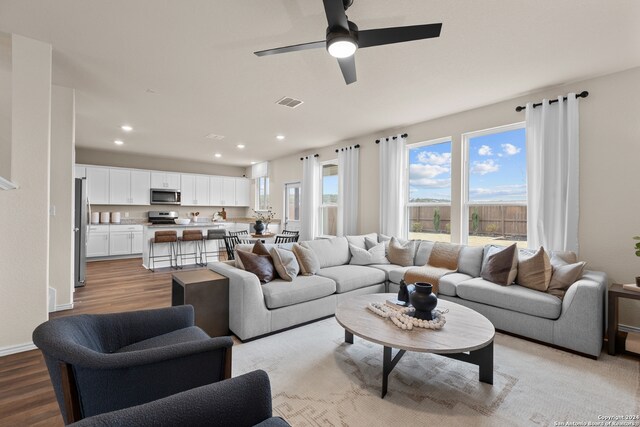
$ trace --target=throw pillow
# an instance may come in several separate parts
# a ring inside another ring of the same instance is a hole
[[[375,238],[365,237],[365,249],[369,250],[370,249],[379,244],[377,238]],[[383,244],[383,248],[387,246],[383,243],[385,242],[379,242]]]
[[[403,245],[396,237],[392,237],[389,243],[388,249],[388,253],[387,257],[390,263],[397,265],[404,266],[412,266],[413,264],[415,249],[415,241],[408,241]]]
[[[516,247],[515,243],[510,246],[503,248],[492,246],[489,250],[486,260],[481,272],[481,277],[486,280],[505,286],[512,284],[516,277],[517,273],[518,261]]]
[[[283,280],[291,282],[296,277],[301,270],[295,255],[292,251],[279,248],[274,248],[270,251],[275,268],[278,274]]]
[[[462,246],[453,244],[440,242],[435,242],[432,249],[429,257],[427,263],[430,266],[447,269],[448,270],[457,270],[458,266],[458,256]]]
[[[245,270],[256,275],[261,283],[267,283],[275,278],[275,268],[272,259],[270,255],[259,255],[254,253],[238,250],[237,254],[243,265]]]
[[[549,257],[544,249],[541,247],[532,255],[524,257],[522,252],[520,253],[521,257],[518,263],[517,283],[524,287],[544,292],[548,289],[552,273],[552,269]]]
[[[370,249],[366,247],[365,239],[369,239],[376,240],[377,242],[377,234],[375,233],[368,233],[370,234],[363,235],[345,236],[349,244],[351,244],[358,247],[362,249]]]
[[[379,243],[367,250],[360,248],[356,245],[350,244],[351,259],[349,264],[356,265],[386,264],[390,264],[385,255],[384,243]]]
[[[557,297],[563,299],[566,292],[572,284],[576,282],[581,276],[586,264],[585,262],[579,262],[571,264],[567,264],[566,262],[557,259],[557,264],[554,265],[550,283],[547,292],[548,293]]]
[[[300,268],[300,274],[307,276],[316,274],[320,269],[320,262],[314,252],[310,249],[303,247],[297,243],[293,245],[292,250],[299,264]]]
[[[265,246],[260,240],[257,240],[255,244],[251,245],[247,245],[243,244],[237,245],[234,249],[234,255],[236,263],[236,267],[241,269],[246,270],[240,257],[236,256],[238,251],[242,251],[249,252],[243,247],[251,247],[251,253],[262,255],[271,256],[268,249]]]

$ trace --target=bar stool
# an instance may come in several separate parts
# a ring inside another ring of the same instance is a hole
[[[177,268],[183,269],[185,256],[188,259],[193,259],[197,265],[204,266],[202,259],[202,255],[203,235],[201,230],[184,230],[181,237],[178,238],[178,255],[180,259],[180,264]],[[183,242],[193,242],[194,246],[193,252],[183,253]]]
[[[204,265],[208,265],[208,258],[209,254],[217,254],[218,261],[222,260],[221,259],[221,255],[227,254],[224,245],[224,238],[226,234],[226,229],[208,229],[206,238],[203,242],[203,249],[201,253],[203,258]],[[207,241],[216,241],[212,243],[216,244],[215,250],[209,251],[207,247]]]
[[[151,271],[155,273],[155,263],[156,259],[163,261],[169,260],[171,269],[177,269],[177,244],[178,240],[176,231],[156,231],[153,238],[150,239],[149,244],[149,266]],[[156,255],[154,249],[156,245],[169,243],[169,254]]]

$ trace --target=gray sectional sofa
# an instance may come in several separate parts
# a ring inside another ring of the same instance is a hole
[[[332,315],[340,302],[354,295],[385,292],[397,292],[404,273],[409,268],[392,264],[350,265],[349,243],[364,247],[364,236],[351,236],[302,242],[302,245],[314,251],[321,264],[321,270],[314,276],[297,276],[291,283],[280,279],[262,285],[255,275],[236,267],[234,261],[210,264],[210,269],[230,278],[230,330],[243,341]],[[562,300],[552,295],[517,285],[500,286],[480,278],[484,251],[483,247],[464,246],[459,255],[457,272],[442,276],[439,285],[439,297],[472,308],[487,317],[498,329],[596,357],[600,354],[604,331],[604,311],[607,280],[605,273],[586,270],[580,279],[571,286]],[[420,266],[426,264],[434,242],[417,240],[413,265]],[[378,234],[372,233],[366,237],[378,239]]]

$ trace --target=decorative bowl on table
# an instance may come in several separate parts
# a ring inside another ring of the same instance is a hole
[[[173,220],[175,221],[175,223],[179,225],[186,225],[190,223],[191,221],[191,219],[187,218],[177,218]]]

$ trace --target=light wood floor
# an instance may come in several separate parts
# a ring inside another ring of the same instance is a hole
[[[165,307],[171,305],[171,270],[153,273],[141,267],[141,259],[132,259],[89,262],[87,266],[87,281],[85,287],[76,289],[74,301],[74,309],[53,313],[50,317],[56,317],[84,313],[99,313],[116,312]],[[60,426],[64,425],[44,361],[39,349],[0,358],[0,426]]]

